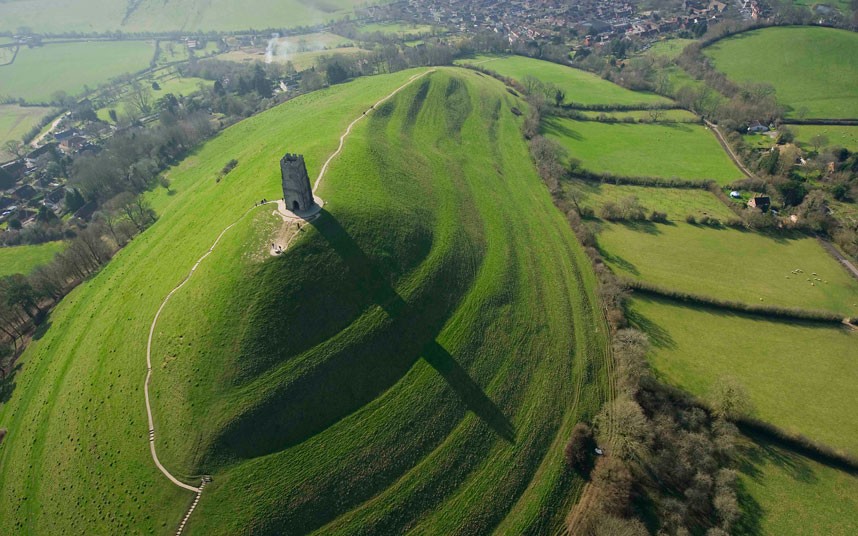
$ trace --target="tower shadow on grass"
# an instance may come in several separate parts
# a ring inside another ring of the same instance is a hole
[[[230,459],[262,456],[296,445],[317,434],[371,402],[399,381],[421,356],[438,372],[469,409],[506,441],[515,441],[515,431],[509,420],[449,352],[435,340],[455,307],[461,292],[442,275],[430,289],[408,303],[393,288],[387,276],[331,214],[323,209],[313,227],[335,252],[344,265],[342,277],[358,281],[372,301],[386,313],[375,330],[352,332],[349,344],[322,342],[329,345],[326,357],[307,362],[298,375],[278,386],[256,405],[237,417],[216,438],[213,451],[202,463],[208,467]]]

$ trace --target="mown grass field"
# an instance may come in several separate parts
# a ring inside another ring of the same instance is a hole
[[[250,0],[238,3],[227,0],[176,0],[166,3],[161,0],[142,0],[134,4],[130,13],[125,3],[96,0],[73,0],[63,3],[56,0],[18,0],[3,4],[4,15],[0,20],[0,31],[15,32],[20,26],[27,26],[38,32],[56,33],[76,31],[86,33],[120,30],[126,32],[149,32],[215,30],[238,30],[274,28],[290,28],[323,24],[353,13],[354,7],[364,3],[357,0],[325,0],[309,2],[300,0]]]
[[[494,71],[506,77],[521,81],[528,76],[532,76],[547,84],[553,84],[566,91],[566,102],[587,105],[639,105],[644,106],[656,103],[670,103],[668,99],[654,94],[631,91],[588,72],[541,60],[519,56],[478,56],[469,59],[457,60],[458,64],[473,65]]]
[[[593,172],[627,176],[646,176],[695,180],[712,179],[723,185],[744,177],[720,146],[713,134],[701,125],[668,123],[660,124],[614,124],[550,117],[543,121],[542,130],[545,135],[559,142],[567,151],[568,157],[580,160],[582,167]]]
[[[38,125],[41,118],[50,113],[51,109],[44,107],[23,107],[16,105],[0,105],[0,163],[14,157],[14,155],[8,153],[4,146],[7,141],[12,140],[21,141],[22,137],[34,127]]]
[[[52,260],[55,254],[61,252],[64,248],[63,242],[59,241],[35,245],[30,245],[0,248],[0,277],[18,273],[26,275],[35,268],[40,265],[46,264]]]
[[[151,88],[152,83],[157,81],[160,88],[159,90],[152,89],[152,96],[154,100],[159,99],[170,93],[177,97],[181,95],[187,96],[200,90],[200,86],[209,87],[213,86],[213,81],[200,78],[190,77],[167,77],[165,78],[150,78],[141,80],[141,84],[147,87]],[[96,112],[99,119],[106,122],[112,123],[109,113],[110,108],[116,110],[121,116],[126,107],[126,103],[121,99],[108,106],[98,109]]]
[[[736,215],[711,193],[700,189],[681,189],[624,185],[619,186],[605,183],[596,183],[574,179],[563,183],[564,190],[575,198],[581,206],[592,208],[597,215],[600,207],[606,202],[618,202],[631,196],[636,197],[642,206],[647,209],[647,214],[655,210],[667,214],[669,220],[675,222],[684,221],[686,216],[690,214],[699,217],[704,215],[717,218],[723,222]]]
[[[28,102],[37,103],[49,102],[53,93],[63,91],[70,95],[80,94],[86,85],[92,89],[116,76],[145,69],[154,55],[154,44],[147,41],[123,41],[119,42],[90,42],[50,45],[34,48],[22,48],[15,62],[11,65],[0,67],[0,94],[24,99]]]
[[[418,36],[423,34],[427,34],[433,32],[433,26],[422,24],[386,23],[367,23],[358,25],[359,32],[367,34],[378,32],[384,34],[393,34],[402,37]]]
[[[858,354],[858,333],[843,328],[796,322],[771,321],[758,317],[684,305],[666,300],[635,296],[630,309],[630,321],[648,333],[652,346],[650,360],[658,375],[668,382],[699,396],[707,397],[718,378],[733,377],[744,385],[755,408],[755,416],[793,433],[800,433],[815,440],[853,454],[858,453],[858,431],[851,423],[858,408],[858,368],[854,365]]]
[[[716,229],[679,222],[674,224],[603,224],[598,236],[599,246],[606,254],[607,261],[618,274],[681,291],[720,299],[767,306],[780,306],[831,311],[848,316],[858,316],[858,283],[812,238],[798,236],[794,238],[776,237],[726,228]],[[801,269],[805,273],[793,274],[794,269]]]
[[[858,533],[858,477],[801,456],[772,444],[761,441],[754,442],[748,441],[743,447],[740,471],[742,491],[738,496],[745,508],[745,514],[734,529],[736,536],[751,536],[759,534],[809,536],[824,534],[834,536],[848,536]]]
[[[858,34],[849,31],[818,27],[775,27],[743,33],[718,42],[704,50],[705,54],[714,60],[716,67],[736,82],[768,83],[775,87],[778,101],[788,108],[788,115],[824,118],[858,118],[858,86],[854,83],[858,76]]]
[[[413,84],[357,126],[321,187],[326,211],[283,257],[268,256],[272,217],[268,208],[258,208],[231,230],[165,310],[155,337],[153,389],[160,457],[181,477],[204,471],[215,475],[188,526],[189,534],[282,533],[283,526],[297,532],[388,534],[409,529],[433,533],[487,532],[540,533],[559,527],[580,483],[563,470],[562,447],[575,421],[596,411],[607,390],[601,352],[605,343],[588,262],[534,171],[511,106],[524,106],[494,80],[447,68]],[[154,468],[148,454],[142,394],[146,335],[157,306],[221,232],[262,197],[279,197],[278,159],[286,150],[305,154],[313,178],[348,123],[415,72],[362,79],[296,99],[228,129],[169,174],[176,194],[152,193],[160,221],[121,252],[99,275],[73,292],[52,315],[53,327],[26,352],[11,400],[0,408],[0,425],[10,430],[0,449],[0,514],[14,533],[43,533],[52,531],[173,533],[192,496],[171,486]],[[213,179],[231,157],[240,165],[219,183]],[[510,221],[509,212],[525,208],[533,217]]]

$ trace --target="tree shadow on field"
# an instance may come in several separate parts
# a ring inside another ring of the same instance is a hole
[[[379,317],[374,329],[347,330],[321,343],[314,359],[306,362],[297,375],[277,387],[257,405],[237,417],[217,438],[210,458],[202,463],[207,466],[221,459],[251,458],[279,451],[302,442],[358,410],[395,385],[413,366],[421,356],[442,376],[467,407],[505,440],[514,442],[515,434],[512,424],[452,355],[437,342],[436,337],[454,309],[459,292],[443,277],[424,295],[408,303],[393,288],[387,276],[331,214],[323,209],[312,226],[337,254],[345,267],[342,277],[357,280],[373,303],[387,313]],[[364,314],[373,315],[372,308]]]
[[[608,263],[613,264],[624,271],[636,276],[640,275],[639,271],[633,263],[618,255],[609,253],[601,249],[599,251],[602,256]]]
[[[558,119],[546,121],[541,125],[541,134],[552,134],[564,137],[578,141],[584,140],[584,137],[578,132],[570,128],[564,124]]]
[[[651,343],[657,348],[676,349],[676,344],[669,332],[639,312],[631,308],[627,308],[626,315],[630,324],[634,327],[646,333]]]
[[[21,363],[16,363],[12,369],[0,380],[0,404],[3,404],[9,401],[16,386],[15,377],[17,373],[22,367]]]

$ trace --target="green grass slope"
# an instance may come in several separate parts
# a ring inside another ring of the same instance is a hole
[[[0,95],[7,95],[34,103],[49,102],[54,92],[63,91],[71,95],[80,94],[86,85],[92,89],[118,75],[135,72],[147,67],[154,53],[153,42],[137,41],[91,42],[57,44],[34,48],[22,48],[13,64],[0,67]]]
[[[705,54],[714,60],[716,67],[737,83],[768,83],[775,87],[778,101],[788,109],[788,115],[797,116],[804,108],[807,117],[828,118],[858,118],[858,86],[854,83],[858,76],[858,34],[849,31],[818,27],[775,27],[743,33],[723,40],[705,49]]]
[[[680,291],[726,300],[769,306],[793,307],[831,311],[847,316],[858,316],[858,282],[812,238],[798,236],[794,238],[774,237],[731,229],[716,229],[679,222],[667,225],[646,223],[634,224],[604,224],[598,236],[599,246],[605,253],[608,264],[619,274]],[[801,269],[805,273],[793,274],[794,269]]]
[[[851,425],[852,417],[858,409],[858,369],[854,366],[858,353],[858,333],[842,328],[803,323],[770,321],[758,317],[690,307],[668,301],[636,296],[632,303],[630,320],[648,333],[653,346],[650,360],[657,373],[667,381],[698,396],[707,396],[718,378],[732,376],[745,386],[756,409],[755,416],[791,432],[798,433],[853,454],[858,453],[858,431]]]
[[[587,105],[637,105],[644,106],[655,103],[670,103],[668,99],[655,94],[632,91],[601,78],[595,74],[550,62],[521,56],[477,56],[471,59],[457,60],[460,64],[477,66],[494,71],[501,75],[520,81],[529,75],[547,84],[553,84],[566,91],[566,102]]]
[[[37,32],[77,32],[88,33],[109,31],[140,32],[189,31],[200,30],[239,30],[271,28],[290,28],[323,24],[351,13],[354,7],[364,3],[356,0],[249,0],[241,3],[224,0],[141,0],[130,5],[109,0],[70,0],[63,2],[56,0],[16,0],[4,3],[4,15],[0,20],[0,31],[15,32],[20,26],[27,26]]]
[[[0,276],[4,276],[18,273],[27,274],[35,268],[40,265],[46,264],[52,260],[55,254],[61,252],[64,248],[63,242],[58,241],[35,245],[29,245],[0,248]]]
[[[723,185],[742,178],[742,174],[719,145],[715,137],[703,125],[670,123],[658,124],[615,124],[550,117],[543,122],[542,128],[545,135],[557,141],[566,148],[569,158],[577,158],[585,169],[595,172],[627,176],[647,176],[695,180],[712,179]]]
[[[523,106],[496,81],[453,69],[439,71],[413,84],[358,125],[330,169],[320,193],[328,202],[322,215],[281,258],[267,254],[273,218],[268,208],[255,210],[231,230],[164,311],[155,336],[153,389],[159,449],[163,462],[183,478],[204,472],[215,475],[187,528],[198,534],[277,534],[306,532],[384,534],[410,529],[439,533],[487,532],[541,533],[558,526],[580,483],[562,471],[562,445],[575,420],[596,410],[605,393],[602,357],[605,336],[593,298],[594,281],[586,259],[532,168],[511,106]],[[17,532],[40,532],[72,519],[73,530],[172,532],[191,497],[169,486],[148,460],[142,399],[146,331],[157,306],[223,229],[259,198],[279,196],[277,160],[285,150],[304,153],[313,177],[347,123],[412,73],[360,80],[298,99],[234,126],[169,174],[177,194],[155,193],[153,201],[162,218],[60,307],[51,319],[57,325],[27,352],[11,401],[0,409],[0,425],[11,429],[0,450],[1,517],[13,520]],[[218,184],[213,178],[229,158],[238,158],[239,166]],[[85,475],[101,489],[75,485]],[[104,500],[107,482],[116,489]]]

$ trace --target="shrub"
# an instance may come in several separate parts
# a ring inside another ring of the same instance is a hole
[[[607,201],[600,207],[599,212],[600,217],[606,220],[611,221],[617,221],[623,219],[622,211],[620,207],[615,203],[611,201]]]
[[[594,450],[596,446],[593,436],[592,430],[585,422],[579,422],[575,426],[567,443],[564,452],[566,462],[569,467],[582,474],[588,476],[592,470]]]
[[[686,216],[685,221],[690,224],[694,225],[697,223],[696,219],[694,215],[689,214],[689,215]]]
[[[221,171],[221,175],[225,175],[231,172],[238,164],[238,160],[234,159],[231,159],[223,168]]]
[[[658,211],[652,211],[649,217],[650,221],[658,223],[668,223],[668,217],[666,213]]]

